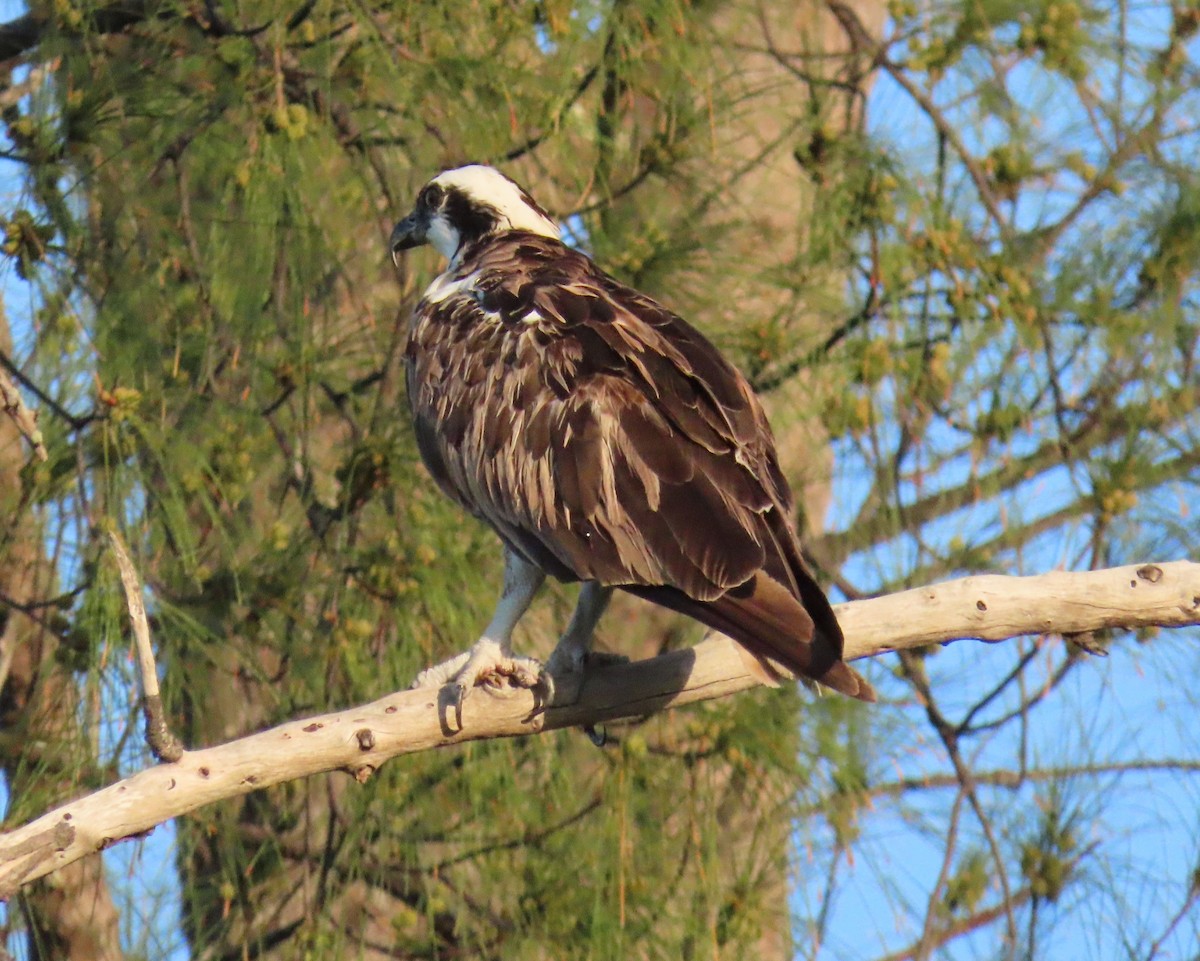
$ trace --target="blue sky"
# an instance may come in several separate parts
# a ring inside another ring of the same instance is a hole
[[[1139,958],[1185,902],[1187,878],[1200,862],[1200,773],[1141,773],[1096,776],[1071,782],[1064,788],[1066,805],[1078,807],[1088,832],[1080,843],[1098,847],[1077,885],[1056,905],[1042,908],[1038,958]],[[1200,742],[1193,731],[1198,698],[1180,678],[1195,677],[1200,666],[1200,630],[1167,632],[1145,647],[1121,641],[1110,658],[1086,660],[1047,704],[1036,710],[1022,747],[1031,765],[1179,759],[1200,764]],[[941,867],[952,789],[919,792],[902,805],[883,798],[863,819],[864,836],[855,849],[855,863],[842,871],[822,957],[861,959],[907,948],[919,938],[925,905]],[[1077,150],[1094,163],[1103,151],[1080,114],[1073,88],[1028,66],[1012,71],[1009,87],[1029,113],[1041,142]],[[961,642],[939,652],[932,668],[941,705],[953,721],[1012,667],[1018,646]],[[868,102],[870,129],[911,169],[933,172],[936,144],[932,126],[900,86],[881,73]],[[950,769],[940,746],[914,706],[903,729],[914,749],[894,756],[892,776],[910,777]],[[830,527],[843,528],[867,492],[861,464],[852,444],[839,450]],[[902,573],[912,564],[912,548],[898,541],[857,559],[845,571],[865,591]],[[1042,786],[1014,792],[981,789],[999,832],[1016,831],[1046,792]],[[1070,496],[1077,481],[1064,469],[1039,476],[1011,508],[1044,515]],[[975,770],[1011,769],[1022,746],[1012,732],[971,743]],[[1049,189],[1021,201],[1012,214],[1020,228],[1051,219],[1073,202],[1072,192]],[[1022,574],[1057,569],[1071,563],[1079,548],[1056,533],[1022,557]],[[1138,42],[1161,42],[1167,20],[1162,4],[1130,7],[1131,37]],[[975,935],[960,938],[946,958],[998,958],[1003,925],[994,925]],[[1075,229],[1096,235],[1114,225],[1132,205],[1155,199],[1136,195],[1107,200]],[[936,543],[981,522],[996,523],[994,506],[956,513],[923,534]],[[1194,957],[1200,913],[1195,909],[1161,945],[1162,957]],[[797,906],[813,912],[826,890],[823,869],[797,864]],[[960,134],[980,154],[994,145],[998,130],[970,122],[967,102],[957,112]],[[983,844],[972,815],[965,814],[958,843],[960,851]],[[1199,145],[1194,136],[1169,148],[1192,166]],[[1187,556],[1182,546],[1164,544],[1161,553],[1126,560],[1169,560]],[[931,485],[952,484],[966,476],[966,464],[951,465]],[[982,904],[994,903],[1000,893],[994,878]],[[947,103],[966,90],[941,89],[938,98]],[[808,957],[801,929],[797,957]],[[1014,869],[1009,882],[1018,886],[1021,874]]]

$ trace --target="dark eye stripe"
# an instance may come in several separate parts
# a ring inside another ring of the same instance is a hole
[[[476,239],[495,229],[499,220],[499,215],[494,207],[481,201],[474,201],[467,195],[455,188],[450,188],[442,201],[442,214],[457,231],[464,242]]]
[[[437,209],[440,205],[444,196],[444,191],[439,185],[431,183],[426,186],[422,191],[418,199],[419,204],[430,209]]]

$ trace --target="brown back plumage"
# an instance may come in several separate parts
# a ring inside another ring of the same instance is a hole
[[[562,580],[584,579],[617,586],[693,617],[741,642],[774,677],[788,672],[807,676],[860,699],[875,699],[869,685],[841,661],[842,635],[824,595],[805,567],[790,521],[791,495],[779,468],[768,422],[748,383],[697,330],[659,304],[602,273],[586,256],[538,234],[510,230],[465,248],[454,267],[435,282],[415,311],[407,352],[409,392],[420,450],[437,483],[463,506],[492,525],[509,546]]]

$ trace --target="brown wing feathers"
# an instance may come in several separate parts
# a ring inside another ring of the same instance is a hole
[[[659,305],[601,273],[590,260],[549,238],[514,232],[486,241],[464,257],[457,276],[475,275],[471,288],[418,308],[409,348],[410,390],[422,453],[442,488],[493,525],[508,544],[559,577],[594,580],[622,588],[683,612],[733,637],[767,665],[813,678],[852,696],[873,700],[871,688],[841,661],[842,637],[825,597],[805,569],[789,522],[790,494],[779,473],[765,416],[745,381],[697,331]]]

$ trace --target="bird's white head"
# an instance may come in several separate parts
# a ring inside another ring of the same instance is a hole
[[[397,259],[403,250],[430,243],[444,256],[453,261],[466,245],[487,236],[514,230],[522,230],[558,239],[560,235],[557,225],[523,188],[494,168],[483,165],[470,165],[442,172],[422,188],[413,211],[396,225],[391,237],[392,258]]]

